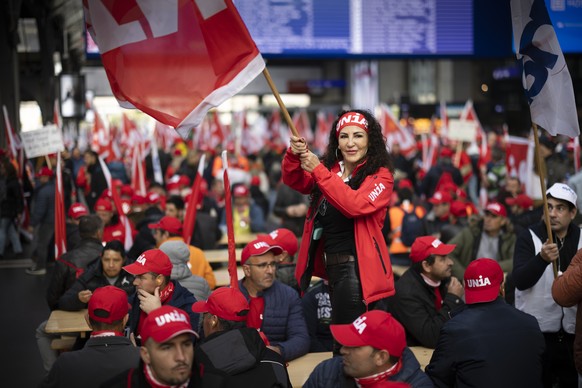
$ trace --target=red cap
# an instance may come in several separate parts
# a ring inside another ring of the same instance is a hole
[[[405,331],[401,324],[389,313],[379,310],[372,310],[363,314],[350,324],[331,324],[330,328],[334,338],[341,344],[345,346],[352,347],[371,346],[376,349],[383,350],[387,350],[389,354],[397,357],[401,356],[406,346],[406,338]]]
[[[252,177],[250,183],[251,186],[259,186],[261,182],[260,177],[256,175]]]
[[[104,198],[109,199],[113,198],[112,192],[111,189],[106,189],[105,191],[104,189],[99,198]]]
[[[36,177],[47,177],[52,178],[54,175],[53,171],[49,168],[47,167],[43,167],[37,172]]]
[[[134,192],[133,188],[129,185],[122,185],[121,188],[120,192],[121,196],[132,197],[134,193]]]
[[[420,262],[426,259],[431,255],[438,255],[445,256],[451,253],[455,249],[456,245],[452,244],[445,244],[438,239],[432,236],[423,236],[416,239],[411,247],[411,251],[409,257],[413,262]]]
[[[195,302],[192,306],[192,311],[200,313],[209,313],[217,316],[222,319],[230,321],[246,321],[249,308],[249,304],[243,294],[239,290],[228,287],[221,287],[212,292],[207,301],[201,301]]]
[[[139,194],[133,194],[131,198],[131,203],[134,205],[141,205],[146,204],[147,200],[145,197]]]
[[[461,217],[466,217],[468,216],[467,211],[467,206],[465,202],[459,201],[452,201],[451,204],[450,211],[452,215],[458,218]]]
[[[162,196],[157,193],[153,192],[149,192],[146,196],[146,202],[149,204],[156,204],[161,202],[162,200]]]
[[[487,205],[485,212],[488,212],[497,216],[507,217],[507,213],[505,208],[506,207],[501,204],[497,202],[492,202]]]
[[[271,232],[269,235],[277,245],[278,245],[291,256],[295,255],[298,249],[298,240],[294,233],[290,230],[285,228],[280,228]]]
[[[259,235],[256,239],[247,244],[242,251],[241,256],[241,265],[244,265],[248,259],[252,256],[257,256],[262,255],[270,251],[272,251],[274,255],[278,255],[282,253],[283,249],[278,245],[275,242],[269,235]]]
[[[504,278],[503,272],[497,261],[489,258],[480,258],[471,262],[466,269],[464,275],[465,299],[467,304],[480,303],[493,301],[499,296],[500,288]]]
[[[401,179],[398,184],[398,189],[413,189],[413,185],[411,180],[407,179]]]
[[[133,275],[141,275],[150,272],[167,276],[170,276],[173,266],[167,254],[159,249],[152,249],[144,252],[138,257],[134,263],[123,267],[125,271]]]
[[[518,205],[520,207],[524,209],[528,209],[532,207],[534,205],[534,201],[530,197],[525,194],[520,194],[516,197],[508,197],[505,201],[508,206]]]
[[[450,158],[454,155],[454,151],[451,148],[447,147],[443,147],[440,151],[440,155],[441,157]]]
[[[105,198],[99,198],[96,202],[94,208],[95,211],[113,211],[113,206],[110,200]]]
[[[116,321],[120,321],[128,314],[129,306],[126,292],[117,287],[109,285],[94,290],[88,303],[88,313],[91,319],[95,321],[111,324]]]
[[[89,212],[87,208],[84,204],[76,202],[71,205],[68,211],[68,217],[75,220],[82,216],[89,214]]]
[[[191,182],[190,178],[186,175],[180,175],[178,181],[176,182],[182,186],[190,187],[191,183]]]
[[[182,233],[182,224],[179,219],[169,216],[164,216],[156,223],[148,224],[149,229],[160,229],[168,232],[171,234],[178,234]]]
[[[144,321],[141,330],[142,344],[151,338],[157,343],[164,343],[175,337],[186,333],[198,336],[196,332],[192,328],[189,315],[184,310],[168,305],[164,305],[150,312]]]
[[[181,188],[181,185],[177,182],[168,182],[166,185],[166,190],[169,192],[179,192]]]
[[[236,197],[244,197],[249,195],[250,191],[246,186],[241,184],[236,186],[233,191],[233,196]]]
[[[453,200],[449,192],[445,191],[436,191],[433,195],[428,201],[429,202],[433,204],[438,204],[449,203]]]
[[[111,181],[111,185],[114,187],[121,187],[123,186],[123,182],[119,179],[112,179]]]

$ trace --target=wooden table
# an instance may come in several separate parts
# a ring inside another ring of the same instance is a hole
[[[321,352],[317,353],[309,353],[292,361],[290,361],[287,367],[291,383],[293,387],[302,387],[305,382],[315,367],[321,362],[332,357],[333,356],[332,352]]]
[[[257,234],[251,233],[249,234],[235,235],[235,244],[238,246],[245,245],[250,242],[256,239],[257,238]],[[227,234],[223,234],[223,235],[221,239],[217,244],[223,246],[229,245],[228,244],[228,238]]]
[[[219,287],[224,286],[228,286],[230,283],[230,277],[228,272],[228,268],[224,267],[226,268],[221,268],[213,271],[216,281],[216,286]],[[244,273],[242,267],[237,267],[238,279],[239,280],[240,280],[244,277]]]
[[[420,346],[412,346],[414,347],[409,347],[417,359],[420,364],[422,370],[424,371],[425,367],[430,363],[430,360],[434,351],[434,349],[424,347]]]
[[[228,249],[215,249],[213,250],[204,250],[203,252],[207,261],[210,263],[228,263]],[[240,261],[241,253],[243,248],[237,248],[236,251],[236,258],[239,263]]]
[[[92,331],[85,319],[86,309],[78,311],[73,311],[53,310],[51,313],[46,325],[45,330],[48,333],[62,334],[63,333],[81,333],[82,338],[86,332]]]

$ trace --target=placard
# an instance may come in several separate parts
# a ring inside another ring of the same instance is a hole
[[[466,142],[471,142],[475,141],[477,132],[477,123],[474,121],[470,121],[454,119],[450,119],[449,122],[449,128],[448,135],[449,139],[454,140]]]
[[[27,158],[32,158],[47,155],[58,152],[63,151],[64,147],[61,132],[55,125],[49,125],[37,130],[22,132],[20,134],[25,150]]]

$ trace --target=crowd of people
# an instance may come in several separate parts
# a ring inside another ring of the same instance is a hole
[[[37,162],[36,174],[17,174],[25,170],[5,154],[0,156],[0,255],[20,259],[28,248],[35,264],[25,271],[32,276],[50,276],[46,299],[51,310],[86,311],[92,332],[88,339],[78,338],[72,351],[59,353],[50,346],[56,336],[46,332],[46,320],[37,327],[36,336],[46,375],[40,386],[143,386],[162,387],[291,386],[286,363],[310,352],[331,352],[330,359],[314,367],[305,387],[363,386],[458,387],[576,387],[582,373],[582,326],[575,308],[582,300],[580,267],[582,242],[578,214],[577,172],[555,160],[568,157],[566,144],[542,135],[540,152],[547,162],[539,173],[547,178],[548,224],[542,217],[542,199],[526,192],[524,184],[505,169],[503,137],[491,134],[491,154],[470,158],[462,145],[441,144],[437,162],[426,171],[421,168],[420,156],[404,157],[397,149],[387,150],[379,121],[369,111],[341,111],[330,129],[328,147],[318,156],[303,137],[291,136],[287,150],[265,150],[257,155],[229,155],[233,217],[226,217],[222,160],[215,150],[207,151],[201,167],[201,151],[179,148],[159,149],[163,182],[156,182],[154,160],[146,157],[146,191],[141,191],[127,168],[109,165],[93,150],[63,152],[62,172],[55,172],[55,154]],[[209,263],[204,252],[218,247],[231,218],[235,237],[252,236],[238,257],[243,276],[236,285],[219,284],[214,273],[223,264]],[[53,258],[55,219],[55,174],[63,176],[67,253]],[[424,371],[410,348],[415,345],[435,350]],[[184,234],[187,209],[195,205],[197,210],[192,233]],[[199,190],[192,190],[198,171],[203,171]]]

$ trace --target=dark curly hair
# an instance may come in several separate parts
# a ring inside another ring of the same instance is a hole
[[[358,189],[366,177],[375,173],[383,166],[393,172],[393,166],[391,157],[386,147],[386,139],[382,133],[382,129],[378,121],[370,111],[353,109],[342,111],[335,120],[330,131],[328,144],[324,154],[320,159],[324,166],[329,169],[334,166],[336,162],[342,158],[341,153],[336,154],[339,144],[338,138],[336,136],[336,127],[339,120],[343,114],[350,112],[358,113],[366,118],[368,125],[368,149],[365,158],[366,163],[362,166],[350,180],[348,184],[352,189]],[[312,206],[317,205],[321,196],[321,191],[316,184],[311,193],[310,203]]]

